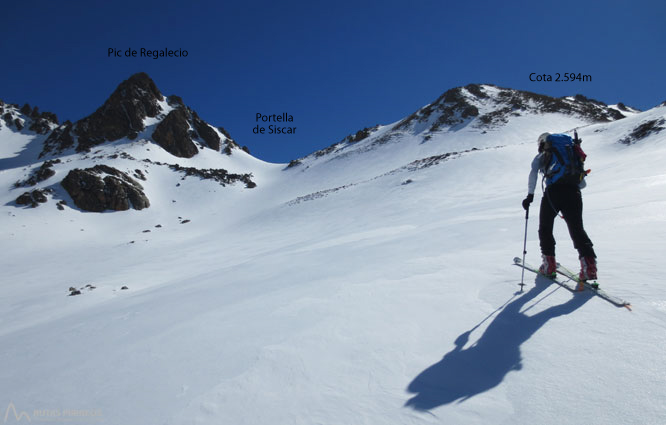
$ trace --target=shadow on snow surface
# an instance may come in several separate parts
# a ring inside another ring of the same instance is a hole
[[[455,348],[444,356],[442,360],[423,371],[409,384],[408,391],[417,394],[406,402],[405,406],[409,406],[417,410],[429,410],[458,400],[462,402],[499,385],[510,371],[522,369],[520,346],[550,319],[571,313],[586,303],[593,295],[588,292],[577,293],[568,301],[562,304],[550,307],[545,310],[530,316],[525,313],[540,301],[520,312],[521,308],[549,287],[550,280],[537,276],[536,285],[523,295],[517,294],[476,326],[460,335],[455,341]],[[469,348],[462,348],[467,344],[470,334],[497,311],[499,312],[480,338]]]

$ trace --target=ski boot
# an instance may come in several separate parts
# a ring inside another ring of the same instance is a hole
[[[594,289],[598,289],[600,285],[596,282],[597,276],[597,272],[596,261],[595,257],[589,256],[580,258],[581,266],[581,270],[579,274],[579,283],[577,289],[582,291],[586,283]]]
[[[597,272],[596,259],[593,257],[580,257],[581,266],[581,270],[579,274],[579,278],[586,281],[589,280],[597,280]]]
[[[549,278],[555,278],[556,276],[557,263],[556,262],[555,256],[542,255],[543,261],[542,265],[539,268],[539,273]]]

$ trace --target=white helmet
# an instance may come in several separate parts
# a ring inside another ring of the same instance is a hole
[[[551,134],[547,132],[545,132],[538,137],[538,149],[540,153],[543,149],[544,144],[546,143],[547,139]]]

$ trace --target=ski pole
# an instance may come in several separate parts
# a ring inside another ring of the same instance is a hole
[[[526,223],[525,224],[524,245],[523,254],[523,259],[522,264],[525,264],[526,248],[526,243],[528,226],[529,210],[529,206],[526,210],[525,219]],[[524,284],[524,274],[525,270],[526,269],[522,268],[521,283],[519,284],[521,288],[520,290],[521,294],[523,292]]]

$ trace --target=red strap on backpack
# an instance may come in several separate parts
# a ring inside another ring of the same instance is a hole
[[[575,144],[574,146],[574,150],[580,157],[584,162],[586,158],[586,155],[580,146],[580,144]]]

